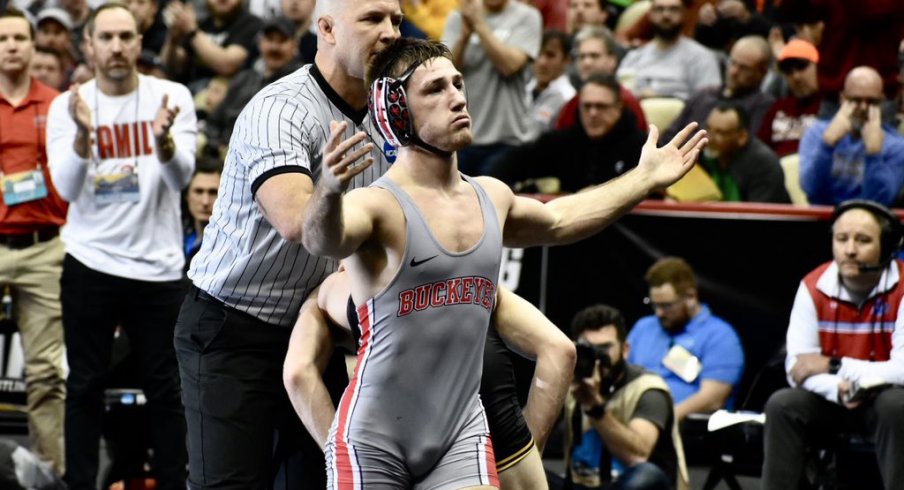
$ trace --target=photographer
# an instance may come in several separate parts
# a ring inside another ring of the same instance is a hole
[[[551,488],[651,489],[689,488],[681,441],[677,430],[672,399],[663,378],[626,363],[629,347],[626,341],[625,320],[619,311],[607,305],[594,305],[579,312],[572,321],[572,335],[577,347],[577,361],[572,388],[566,403],[566,474],[564,483],[551,475]]]

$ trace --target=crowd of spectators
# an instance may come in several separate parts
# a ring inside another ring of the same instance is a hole
[[[566,165],[553,165],[533,155],[518,168],[518,160],[555,132],[576,126],[575,134],[584,133],[578,91],[592,73],[614,74],[619,84],[618,100],[621,126],[630,121],[644,133],[648,122],[658,122],[663,141],[692,120],[705,127],[717,105],[740,107],[746,125],[727,138],[726,145],[754,152],[756,171],[767,174],[764,192],[721,192],[723,201],[790,202],[775,164],[778,158],[799,156],[800,187],[811,203],[833,204],[852,197],[870,198],[891,206],[899,203],[904,173],[893,169],[904,165],[892,157],[881,190],[871,183],[871,171],[888,152],[865,147],[858,153],[859,131],[856,126],[850,142],[834,136],[840,125],[834,124],[828,138],[813,136],[801,147],[807,129],[837,114],[845,99],[844,80],[858,66],[870,66],[879,77],[881,94],[863,102],[879,106],[884,135],[877,144],[894,147],[901,114],[900,57],[904,7],[893,1],[873,2],[845,22],[843,2],[830,0],[778,2],[730,0],[643,0],[636,2],[597,0],[520,0],[403,1],[403,34],[440,39],[450,46],[469,89],[476,143],[459,155],[459,165],[466,173],[494,175],[519,189],[528,189],[538,176],[553,178],[544,191],[571,192],[615,177],[634,162],[625,161],[618,169],[598,171],[620,161],[603,150]],[[196,95],[201,152],[209,145],[224,155],[237,114],[260,88],[312,60],[316,52],[316,26],[312,21],[314,0],[168,2],[149,0],[128,0],[143,37],[139,71],[183,83]],[[55,89],[64,90],[72,83],[91,79],[92,65],[82,35],[88,14],[100,1],[72,0],[53,2],[18,0],[11,3],[29,13],[36,29],[33,75]],[[702,165],[718,187],[743,188],[748,180],[723,162],[722,168]],[[676,99],[682,109],[664,119],[644,108],[662,98]],[[643,15],[622,15],[631,4],[646,4]],[[643,140],[632,137],[616,146],[639,148]]]
[[[904,204],[904,2],[877,0],[853,8],[845,0],[787,0],[781,1],[691,0],[402,0],[405,34],[439,39],[449,46],[466,83],[475,144],[459,154],[459,166],[465,174],[497,176],[520,192],[572,193],[617,177],[636,165],[652,121],[664,121],[646,102],[672,98],[681,106],[659,129],[662,142],[692,121],[709,131],[709,143],[698,164],[719,189],[723,201],[791,203],[783,168],[785,159],[795,157],[801,175],[798,184],[811,204],[835,205],[850,199],[868,199],[890,207]],[[313,61],[317,50],[314,0],[126,0],[142,38],[136,69],[144,75],[182,84],[191,92],[197,124],[196,170],[182,194],[183,250],[189,260],[199,248],[219,185],[222,164],[237,117],[248,101],[263,87]],[[106,2],[100,0],[12,0],[30,23],[34,48],[27,71],[13,67],[19,48],[6,48],[6,32],[0,32],[0,109],[11,113],[0,122],[0,156],[6,165],[19,166],[7,145],[19,107],[34,103],[34,124],[43,135],[51,96],[95,78],[99,56],[89,42],[92,12]],[[62,274],[62,254],[56,232],[66,211],[52,184],[48,186],[51,204],[38,222],[14,223],[13,202],[7,202],[0,225],[4,245],[18,250],[21,243],[7,238],[24,230],[34,234],[34,245],[53,246],[55,275]],[[57,337],[49,353],[27,352],[28,362],[45,362],[49,380],[28,381],[51,394],[29,404],[62,411],[59,301],[45,306],[38,327],[52,330]],[[59,427],[34,444],[59,473],[65,467]],[[671,296],[690,301],[683,323],[700,314],[710,319],[707,307],[698,303],[693,283],[687,290],[672,284]],[[716,408],[729,401],[738,372],[719,378]],[[701,388],[679,395],[668,372],[662,372],[679,408],[669,416],[680,422],[686,414],[680,404]],[[26,94],[20,91],[22,73],[28,73],[49,90]],[[52,181],[48,151],[40,147],[36,176]],[[631,3],[648,3],[646,13],[627,25],[621,17]],[[649,317],[649,336],[664,336],[662,318]],[[71,285],[64,299],[74,305],[83,291]],[[79,195],[63,188],[63,199],[73,203]],[[640,350],[622,356],[641,365]],[[149,121],[160,102],[147,100]],[[673,300],[655,302],[654,310],[664,310]],[[104,272],[102,267],[83,267],[79,273]],[[626,340],[638,343],[642,330],[635,330]],[[664,284],[650,282],[651,295]],[[82,128],[70,127],[77,139]],[[111,215],[111,226],[123,220]],[[614,332],[623,344],[625,332]],[[554,185],[538,184],[547,177]]]

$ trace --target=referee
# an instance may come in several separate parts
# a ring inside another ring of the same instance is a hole
[[[369,144],[360,132],[372,135],[374,164],[355,177],[351,188],[367,186],[387,169],[395,155],[371,126],[367,114],[364,69],[372,55],[398,37],[402,15],[398,0],[319,0],[315,10],[318,32],[318,52],[314,62],[261,90],[242,111],[236,123],[225,162],[218,197],[200,250],[193,260],[188,274],[193,284],[181,308],[175,337],[189,437],[189,488],[247,489],[252,488],[326,488],[324,462],[320,448],[307,434],[291,406],[282,383],[282,366],[294,322],[305,296],[336,268],[335,260],[310,256],[300,244],[303,213],[319,173],[330,120],[345,122],[344,139],[353,138],[357,150]],[[348,381],[342,356],[337,353],[323,375],[336,403]]]

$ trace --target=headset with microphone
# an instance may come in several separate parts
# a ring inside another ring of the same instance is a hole
[[[417,62],[407,68],[399,78],[381,77],[373,81],[368,96],[368,109],[374,125],[385,140],[396,148],[413,144],[425,149],[435,154],[446,157],[451,156],[452,152],[439,149],[423,141],[417,136],[414,126],[414,119],[409,106],[405,86],[408,80],[421,63]]]
[[[852,199],[840,203],[833,212],[831,222],[833,227],[838,218],[846,212],[852,209],[862,209],[872,214],[880,224],[881,231],[880,238],[880,261],[875,264],[859,264],[860,273],[882,271],[896,258],[902,247],[904,240],[904,228],[896,214],[886,207],[874,201],[863,199]]]

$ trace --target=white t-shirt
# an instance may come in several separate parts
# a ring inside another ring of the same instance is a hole
[[[635,94],[641,95],[649,90],[663,97],[673,97],[685,100],[702,88],[721,85],[721,76],[715,55],[705,47],[693,40],[682,36],[674,45],[665,50],[660,50],[654,40],[629,52],[621,63],[617,71],[617,75],[620,81]]]
[[[123,96],[109,96],[97,90],[95,80],[80,86],[79,94],[91,110],[94,129],[90,159],[83,159],[72,149],[77,128],[68,111],[71,93],[67,91],[54,99],[49,110],[47,126],[47,151],[51,176],[60,195],[70,203],[67,222],[61,233],[66,252],[90,268],[109,275],[156,282],[181,279],[184,262],[180,213],[181,190],[188,184],[194,170],[197,123],[192,97],[187,87],[170,81],[139,75],[139,89]],[[180,108],[171,130],[176,148],[175,157],[164,165],[158,160],[152,126],[164,95],[168,95],[168,105]],[[97,192],[96,176],[102,179],[137,173],[139,189],[136,202],[101,202],[103,191]]]

